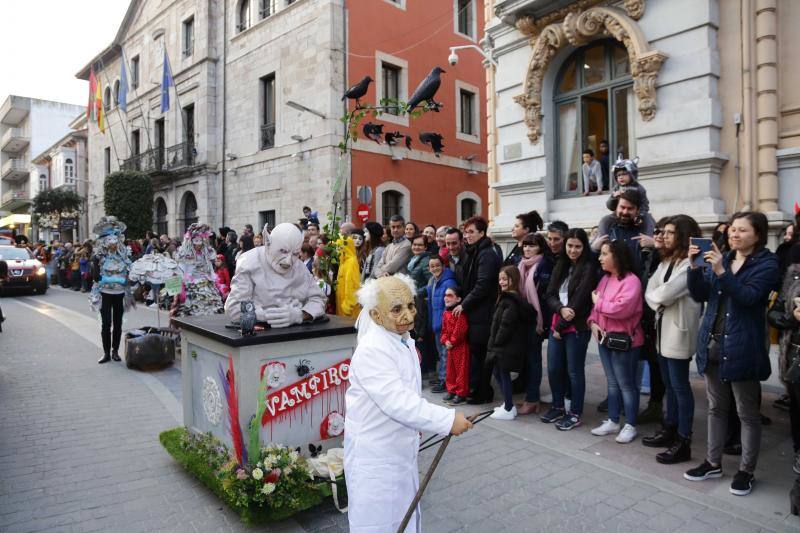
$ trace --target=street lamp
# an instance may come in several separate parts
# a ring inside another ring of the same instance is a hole
[[[322,118],[323,119],[327,118],[325,114],[321,112],[307,107],[291,100],[286,102],[287,107],[288,106],[302,112],[307,112],[313,114]]]

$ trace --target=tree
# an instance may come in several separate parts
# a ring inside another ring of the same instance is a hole
[[[126,237],[139,238],[144,237],[145,232],[152,229],[153,221],[153,206],[154,196],[151,179],[145,173],[133,171],[120,171],[109,174],[106,178],[104,185],[104,205],[106,214],[115,216],[127,225]]]
[[[58,228],[60,223],[61,219],[76,218],[82,210],[83,202],[83,198],[75,192],[72,188],[64,187],[48,189],[41,190],[34,198],[32,211],[35,219],[40,226],[54,228]]]

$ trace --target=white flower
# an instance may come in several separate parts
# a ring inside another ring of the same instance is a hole
[[[263,494],[268,495],[272,493],[275,489],[277,485],[270,483],[265,483],[262,488],[261,491]]]
[[[259,468],[255,468],[252,473],[253,478],[256,480],[260,480],[262,479],[264,474],[262,470]]]
[[[298,452],[294,451],[291,451],[289,455],[292,462],[296,462],[299,456]]]
[[[263,467],[262,466],[262,463],[263,462],[259,461],[256,466],[259,468]]]
[[[288,477],[291,473],[292,472],[292,468],[288,466],[283,469],[283,474]]]

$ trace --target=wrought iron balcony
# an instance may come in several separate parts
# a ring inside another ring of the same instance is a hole
[[[269,123],[261,126],[261,141],[260,145],[262,150],[272,148],[275,146],[275,141],[276,123]]]
[[[166,148],[166,157],[163,163],[163,170],[173,170],[186,167],[190,167],[194,165],[194,159],[195,151],[193,143],[188,141]]]
[[[123,161],[122,168],[127,171],[151,172],[159,169],[157,163],[158,158],[157,155],[158,149],[153,150],[148,150],[133,156]]]

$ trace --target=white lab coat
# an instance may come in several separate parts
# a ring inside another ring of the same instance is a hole
[[[446,435],[452,427],[455,410],[431,404],[421,397],[421,383],[420,362],[412,339],[395,334],[375,324],[364,310],[359,320],[359,335],[358,344],[351,361],[346,403],[344,448],[345,452],[344,463],[348,495],[348,508],[350,531],[356,533],[393,533],[397,530],[419,487],[417,459],[420,430]],[[421,532],[420,512],[418,507],[405,532]]]
[[[268,263],[265,246],[259,246],[242,254],[237,261],[235,274],[231,282],[231,289],[224,306],[227,316],[233,321],[237,321],[241,315],[240,307],[241,301],[254,301],[258,320],[265,320],[264,311],[269,308],[291,306],[297,306],[316,319],[325,314],[326,296],[300,259],[294,260],[291,269],[287,275],[283,276],[274,271]]]

